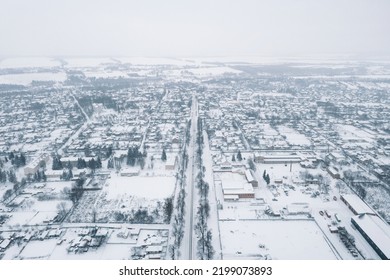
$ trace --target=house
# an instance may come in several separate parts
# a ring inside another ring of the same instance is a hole
[[[36,173],[41,165],[41,164],[45,164],[49,161],[50,157],[47,153],[43,153],[28,164],[24,169],[24,173],[27,177],[27,175],[32,175]]]

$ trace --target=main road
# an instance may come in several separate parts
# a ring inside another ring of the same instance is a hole
[[[185,223],[184,234],[181,249],[181,258],[188,260],[196,259],[196,240],[195,229],[194,227],[196,218],[194,208],[194,202],[196,195],[194,195],[195,190],[196,176],[196,170],[197,172],[196,163],[196,141],[198,125],[198,104],[195,95],[192,96],[191,121],[191,125],[190,138],[188,150],[188,166],[186,180],[186,193],[185,206],[186,204]]]

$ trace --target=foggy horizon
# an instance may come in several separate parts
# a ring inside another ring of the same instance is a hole
[[[332,57],[345,56],[359,58],[365,58],[389,56],[390,41],[388,37],[390,22],[387,12],[390,8],[390,3],[386,1],[347,0],[341,1],[286,1],[282,0],[274,1],[188,1],[184,2],[175,0],[161,2],[152,0],[139,2],[118,0],[114,3],[107,1],[49,1],[43,0],[33,1],[13,1],[5,0],[0,11],[0,34],[3,43],[0,47],[0,57],[33,56],[68,57],[77,56],[100,57],[104,56],[155,57],[231,57],[235,56],[282,57]]]

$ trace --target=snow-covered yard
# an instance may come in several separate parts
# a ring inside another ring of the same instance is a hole
[[[312,221],[282,221],[240,221],[239,228],[236,223],[229,221],[220,221],[220,225],[222,244],[223,259],[256,259],[265,258],[289,260],[296,259],[337,259],[326,241],[323,234],[318,226]]]

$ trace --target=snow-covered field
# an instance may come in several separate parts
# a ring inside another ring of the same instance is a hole
[[[311,143],[309,139],[304,135],[299,133],[295,130],[291,128],[284,126],[279,126],[278,129],[281,134],[286,136],[286,138],[287,142],[291,145],[296,145],[309,146]]]
[[[140,198],[155,199],[163,199],[168,197],[172,195],[174,190],[175,182],[175,177],[163,177],[159,176],[151,177],[143,177],[139,176],[129,177],[125,177],[117,176],[113,175],[112,179],[108,181],[109,187],[104,189],[108,193],[107,198],[110,199],[114,199],[125,194],[133,196]]]
[[[99,71],[84,71],[84,75],[89,78],[116,78],[123,77],[127,77],[129,76],[125,73],[120,71],[111,71],[101,70]]]
[[[299,259],[322,259],[327,260],[337,259],[326,241],[319,227],[312,221],[278,221],[240,221],[240,225],[238,228],[236,223],[229,221],[224,221],[220,222],[223,258],[226,259],[249,259],[253,258],[257,259],[267,257],[267,258],[288,260]]]
[[[125,64],[142,65],[173,65],[178,66],[193,65],[193,62],[190,62],[182,59],[166,58],[143,57],[118,57],[116,59]]]
[[[91,67],[91,68],[100,66],[106,64],[111,64],[116,63],[115,61],[109,58],[100,57],[80,58],[76,58],[70,57],[72,58],[65,58],[66,63],[65,67],[70,68],[86,68]]]
[[[67,78],[67,77],[66,73],[62,72],[43,72],[41,73],[32,73],[14,74],[0,75],[0,84],[9,84],[22,85],[26,86],[30,84],[31,84],[32,81],[45,81],[64,82]]]
[[[46,57],[19,57],[15,58],[8,58],[0,61],[0,69],[10,68],[43,68],[56,67],[61,65],[60,61],[57,60],[52,58]]]

